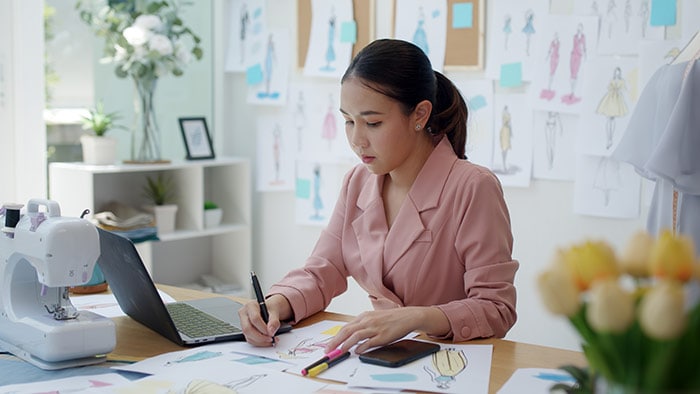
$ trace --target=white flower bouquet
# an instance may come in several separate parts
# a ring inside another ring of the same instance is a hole
[[[593,380],[602,377],[606,383],[608,392],[633,393],[700,393],[700,304],[689,290],[698,286],[700,271],[692,241],[689,237],[664,231],[656,239],[644,232],[635,234],[619,257],[609,245],[602,241],[589,241],[558,251],[551,266],[538,277],[538,285],[544,304],[551,312],[566,316],[582,338],[582,347],[590,367],[589,371],[568,367],[564,368],[577,378],[577,387],[567,392],[595,392]]]

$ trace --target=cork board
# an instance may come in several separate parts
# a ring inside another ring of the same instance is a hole
[[[353,12],[357,27],[357,38],[352,51],[353,58],[360,50],[374,39],[374,28],[375,24],[374,19],[374,0],[353,0]],[[298,35],[297,52],[297,66],[303,69],[308,49],[310,32],[312,19],[312,13],[311,0],[297,0],[297,31]]]
[[[458,68],[479,69],[483,69],[484,33],[484,17],[485,11],[484,0],[448,0],[446,41],[445,64],[445,68]],[[457,3],[472,3],[472,26],[468,28],[463,28],[455,29],[453,26],[453,6]]]

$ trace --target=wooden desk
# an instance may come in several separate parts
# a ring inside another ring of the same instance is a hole
[[[489,389],[490,394],[498,391],[517,368],[557,368],[566,364],[585,366],[586,360],[582,353],[578,352],[499,339],[472,340],[467,343],[474,344],[493,344],[493,353]],[[128,317],[119,317],[114,319],[116,323],[117,344],[113,352],[109,354],[108,358],[114,360],[137,361],[160,354],[184,349]],[[158,288],[178,300],[189,300],[212,296],[212,294],[165,285],[158,285]],[[351,316],[328,312],[322,312],[310,317],[299,323],[299,327],[326,320],[350,321]],[[239,302],[244,302],[248,300],[235,297],[229,297]]]

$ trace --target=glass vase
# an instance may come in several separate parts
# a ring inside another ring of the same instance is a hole
[[[153,76],[145,76],[143,77],[134,77],[136,93],[135,100],[135,128],[132,136],[131,153],[132,161],[141,162],[156,162],[161,161],[161,146],[160,131],[157,123],[154,104],[154,96],[157,83],[157,77]]]

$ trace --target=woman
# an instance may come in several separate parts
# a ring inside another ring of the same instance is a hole
[[[249,344],[270,347],[281,321],[296,322],[326,308],[333,298],[347,290],[347,276],[352,276],[368,293],[375,310],[362,313],[343,327],[327,345],[327,349],[341,348],[346,350],[359,343],[355,351],[360,354],[371,347],[387,344],[414,331],[422,331],[434,337],[463,341],[474,338],[504,336],[516,321],[514,276],[519,264],[511,258],[512,240],[509,215],[498,179],[488,170],[464,160],[467,112],[465,103],[455,86],[443,75],[434,71],[425,53],[414,44],[399,40],[383,39],[372,42],[354,58],[342,79],[340,111],[345,119],[347,139],[362,162],[347,174],[332,216],[304,267],[292,271],[271,288],[266,301],[270,320],[265,325],[256,302],[247,303],[239,310],[243,331]]]

